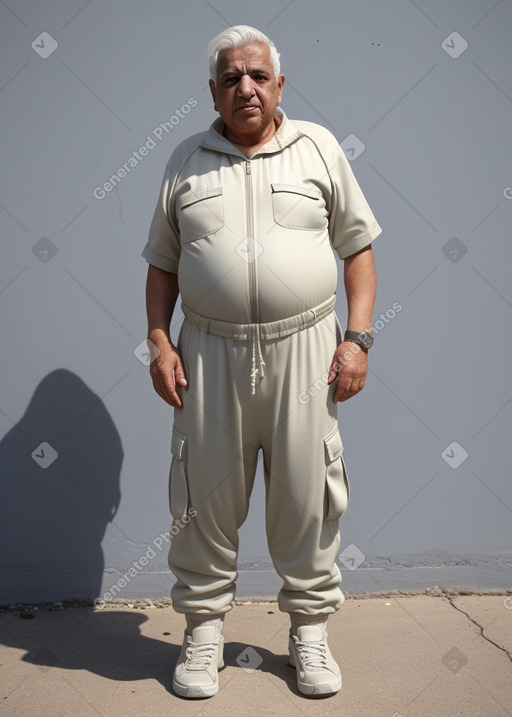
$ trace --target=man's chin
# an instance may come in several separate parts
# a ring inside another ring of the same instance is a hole
[[[234,125],[240,128],[256,128],[262,125],[262,119],[261,114],[254,115],[248,116],[244,116],[237,114],[235,118]]]

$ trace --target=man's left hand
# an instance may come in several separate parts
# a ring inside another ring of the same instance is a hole
[[[333,397],[333,403],[344,401],[352,397],[361,391],[364,387],[368,371],[368,352],[357,344],[350,341],[345,341],[339,344],[334,354],[329,373],[328,384],[333,383],[337,378],[337,385]]]

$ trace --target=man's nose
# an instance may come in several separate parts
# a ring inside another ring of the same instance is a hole
[[[251,97],[254,93],[254,85],[252,80],[249,75],[245,74],[240,78],[238,89],[238,94],[243,97],[247,98]]]

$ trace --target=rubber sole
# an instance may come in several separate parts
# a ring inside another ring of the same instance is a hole
[[[297,685],[298,689],[303,695],[311,697],[326,697],[334,695],[339,692],[342,686],[342,679],[340,675],[339,680],[333,683],[322,683],[315,685],[300,682],[297,672]],[[288,664],[297,671],[296,664],[295,666],[292,655],[290,653]]]

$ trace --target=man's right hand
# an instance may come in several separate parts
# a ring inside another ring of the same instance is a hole
[[[177,275],[164,271],[153,265],[149,265],[146,287],[146,304],[148,320],[148,338],[156,347],[158,356],[150,364],[150,373],[155,390],[162,399],[175,408],[180,408],[182,404],[180,394],[180,387],[185,387],[187,383],[180,354],[177,348],[171,343],[169,326],[179,291]]]
[[[151,340],[159,350],[159,355],[150,363],[150,373],[153,383],[154,389],[162,399],[175,408],[180,408],[182,405],[180,394],[180,388],[187,386],[187,382],[180,354],[178,350],[168,338],[157,337],[152,335]]]

